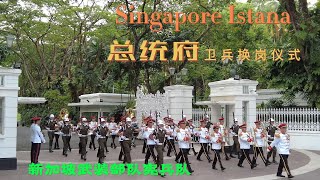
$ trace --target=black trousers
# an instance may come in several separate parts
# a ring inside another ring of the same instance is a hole
[[[80,137],[80,145],[81,147],[80,152],[82,156],[86,156],[87,151],[86,150],[87,143],[88,139],[87,137]]]
[[[145,156],[145,164],[148,164],[148,161],[150,157],[151,155],[155,164],[157,163],[157,158],[154,152],[155,145],[147,145],[147,152]]]
[[[187,166],[188,171],[191,173],[192,171],[188,158],[188,153],[190,149],[180,149],[181,155],[180,163],[183,164],[185,163]]]
[[[49,143],[49,151],[52,151],[53,140],[54,140],[55,135],[53,131],[48,131]]]
[[[249,153],[250,149],[241,149],[241,155],[238,165],[242,165],[244,160],[247,159],[247,160],[250,165],[251,166],[252,166],[252,162],[250,158]]]
[[[280,158],[280,162],[278,168],[277,175],[281,175],[283,170],[283,167],[289,176],[290,174],[291,176],[291,172],[290,169],[288,165],[288,159],[289,155],[281,154],[279,154]]]
[[[175,145],[174,139],[168,139],[168,149],[167,156],[171,156],[170,155],[173,149],[175,156],[177,156],[177,153]]]
[[[144,145],[143,143],[142,153],[145,153],[146,145],[146,141],[148,141],[144,139]]]
[[[91,134],[93,135],[90,135],[91,139],[89,146],[90,150],[91,149],[92,145],[95,150],[96,148],[95,143],[95,139],[96,135],[95,134]]]
[[[212,165],[212,167],[216,167],[216,164],[218,160],[221,168],[224,166],[222,164],[220,155],[221,149],[220,150],[214,149],[211,150],[214,152],[214,157],[215,155]]]
[[[55,138],[55,143],[54,147],[55,149],[59,149],[59,139],[60,135],[58,134],[54,134]]]
[[[256,164],[256,161],[259,156],[260,156],[264,163],[265,163],[266,165],[267,161],[265,157],[263,152],[263,148],[261,147],[253,147],[254,149],[254,156],[252,162],[254,164]]]
[[[71,136],[62,136],[63,144],[63,155],[67,154],[67,150],[70,149],[71,149],[70,146],[70,142]]]
[[[111,135],[112,139],[111,147],[116,148],[115,141],[115,139],[116,135]]]
[[[200,159],[201,155],[204,153],[207,159],[210,160],[211,159],[208,154],[208,143],[200,143],[201,147],[201,148],[197,157],[197,159]]]
[[[180,163],[180,159],[182,156],[182,150],[180,148],[180,150],[176,157],[175,161],[179,161]],[[191,149],[188,149],[188,153],[189,151]]]
[[[31,163],[38,163],[38,159],[40,152],[41,147],[41,143],[32,143],[31,148]]]
[[[124,152],[123,141],[119,141],[121,149],[120,150],[119,156],[118,159],[120,161],[122,161],[122,157],[124,156]],[[125,163],[125,156],[123,160]]]

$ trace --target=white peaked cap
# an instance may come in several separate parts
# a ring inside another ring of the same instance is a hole
[[[186,118],[186,115],[183,115],[183,118]]]
[[[101,117],[100,122],[105,122],[106,121],[103,117],[102,119]]]
[[[69,120],[70,122],[69,118],[65,118],[64,121],[68,122]]]
[[[126,121],[130,121],[131,122],[132,121],[131,118],[127,117],[126,120]]]
[[[268,119],[272,122],[276,121],[272,118]]]
[[[67,113],[64,117],[65,119],[68,118],[69,115]]]
[[[171,118],[171,115],[168,115],[169,118]]]
[[[85,118],[86,117],[82,118],[82,121],[86,122],[88,120]]]
[[[238,122],[238,119],[237,118],[233,118],[235,119],[233,120]]]
[[[207,118],[209,118],[209,116],[207,115],[204,116]]]
[[[51,113],[50,118],[56,117],[52,114]]]
[[[159,122],[158,120],[158,125],[162,125],[160,124],[164,125],[164,123],[161,119]]]

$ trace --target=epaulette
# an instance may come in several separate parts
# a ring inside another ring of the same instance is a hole
[[[276,138],[280,138],[280,134],[279,133],[275,133],[275,135],[274,135]]]
[[[211,133],[213,134],[210,136],[215,137],[215,133]]]
[[[177,133],[180,132],[180,129],[177,129],[176,131]]]
[[[242,132],[240,132],[239,136],[242,136]]]

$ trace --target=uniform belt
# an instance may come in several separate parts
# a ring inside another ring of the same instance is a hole
[[[85,135],[79,134],[79,137],[87,137],[89,135]]]
[[[71,134],[62,134],[62,136],[71,136]]]
[[[98,137],[98,139],[103,138],[107,138],[105,137]]]
[[[163,143],[157,143],[157,145],[163,145]]]

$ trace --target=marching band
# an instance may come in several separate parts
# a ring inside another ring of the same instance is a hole
[[[212,165],[212,169],[217,170],[216,165],[218,162],[222,171],[226,169],[222,163],[220,154],[225,155],[225,159],[229,160],[226,150],[228,134],[232,134],[233,145],[230,149],[230,157],[234,158],[233,153],[237,154],[239,160],[237,166],[244,167],[243,162],[247,161],[251,169],[257,166],[256,160],[260,157],[266,166],[271,164],[269,158],[273,155],[273,164],[278,164],[275,160],[276,148],[280,156],[280,161],[277,176],[282,177],[282,169],[284,168],[289,178],[293,178],[288,165],[290,138],[286,131],[286,124],[281,124],[278,129],[274,124],[274,119],[269,119],[269,125],[265,129],[258,119],[255,123],[255,128],[247,130],[247,124],[238,125],[238,119],[234,117],[234,123],[228,130],[224,125],[224,117],[219,118],[219,123],[211,124],[207,115],[200,122],[200,127],[196,128],[191,119],[187,121],[184,115],[182,120],[176,125],[170,115],[162,119],[158,119],[158,113],[155,120],[150,116],[143,119],[141,126],[137,122],[136,117],[121,116],[121,121],[117,124],[113,116],[109,120],[105,117],[100,117],[96,122],[96,117],[92,116],[90,122],[83,116],[75,128],[71,123],[67,113],[62,121],[57,121],[52,113],[46,126],[49,139],[49,153],[53,152],[52,148],[54,137],[57,135],[62,136],[63,144],[63,150],[62,155],[68,156],[68,150],[71,151],[70,140],[73,133],[77,133],[79,137],[79,154],[81,154],[81,159],[85,161],[87,152],[86,148],[89,136],[90,140],[89,148],[96,149],[95,140],[99,143],[97,155],[98,163],[103,163],[106,156],[105,152],[108,153],[107,140],[109,136],[112,138],[111,144],[111,148],[117,149],[115,138],[118,137],[119,143],[121,148],[119,156],[119,161],[123,161],[124,165],[132,162],[130,152],[132,147],[136,147],[135,141],[139,134],[142,135],[144,142],[143,152],[146,152],[144,164],[148,164],[150,158],[156,164],[158,169],[161,170],[161,166],[164,162],[163,152],[167,152],[168,157],[174,154],[176,163],[185,163],[190,174],[194,172],[190,164],[188,156],[191,149],[193,150],[197,160],[202,161],[201,157],[203,154]],[[195,153],[194,146],[192,146],[196,143],[200,144],[200,151]],[[267,147],[267,158],[264,154],[263,147]],[[253,156],[251,160],[250,156],[250,151],[252,146],[253,148]],[[213,154],[213,159],[210,158],[209,148]],[[166,175],[158,173],[163,177]],[[37,158],[32,157],[33,161]],[[57,142],[54,146],[58,146]]]

